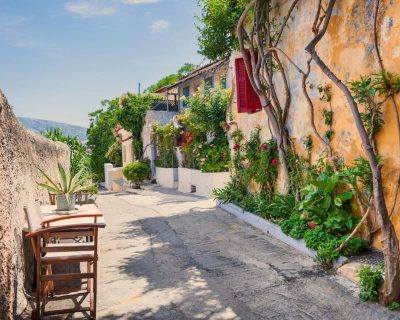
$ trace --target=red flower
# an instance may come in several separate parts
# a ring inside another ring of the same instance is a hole
[[[275,158],[271,160],[271,164],[274,166],[277,166],[279,164],[279,160],[276,158]]]
[[[307,223],[309,228],[311,229],[315,229],[317,225],[315,222],[311,221]]]
[[[240,144],[235,144],[233,147],[234,150],[237,151],[240,149]]]
[[[268,144],[267,143],[263,143],[260,147],[261,150],[264,151],[268,150]]]

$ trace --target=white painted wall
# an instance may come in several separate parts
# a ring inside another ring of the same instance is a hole
[[[158,184],[163,187],[172,188],[177,188],[178,186],[178,168],[168,168],[156,167],[156,179]]]

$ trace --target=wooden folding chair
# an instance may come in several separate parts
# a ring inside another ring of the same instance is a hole
[[[40,319],[45,316],[64,314],[72,314],[78,312],[90,312],[90,319],[96,319],[97,289],[98,233],[98,229],[106,227],[104,223],[98,223],[97,218],[102,214],[88,214],[76,216],[62,216],[49,220],[43,221],[37,207],[33,211],[25,207],[24,209],[28,219],[30,231],[26,236],[31,239],[36,263],[36,308],[32,315],[32,319]],[[64,281],[81,280],[87,278],[87,292],[89,296],[89,307],[82,307],[79,303],[75,308],[45,311],[46,305],[54,291],[54,281]],[[86,261],[87,267],[86,273],[75,273],[53,274],[52,269],[52,265],[61,264],[81,263]],[[59,242],[65,239],[74,239],[77,237],[92,237],[93,242],[80,243],[68,242]],[[93,218],[93,223],[79,223],[80,218]],[[64,220],[70,220],[71,224],[64,224],[56,225]]]

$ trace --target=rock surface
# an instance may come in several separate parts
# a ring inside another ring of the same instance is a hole
[[[36,200],[46,204],[49,200],[47,192],[38,188],[37,181],[41,180],[37,167],[41,168],[54,177],[56,173],[57,162],[61,162],[64,166],[69,167],[69,149],[65,144],[52,142],[37,134],[30,132],[23,127],[16,118],[3,93],[0,90],[0,319],[15,319],[26,308],[27,302],[24,287],[24,273],[26,268],[29,273],[33,272],[33,266],[32,261],[24,261],[23,242],[23,230],[25,222],[25,217],[23,211],[23,206],[31,206]]]

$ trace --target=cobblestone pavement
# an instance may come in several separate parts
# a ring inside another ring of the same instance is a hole
[[[355,319],[366,320],[400,319],[399,315],[375,304],[361,303],[347,282],[318,268],[311,259],[301,255],[282,243],[244,223],[217,207],[211,200],[156,187],[149,187],[133,194],[125,193],[100,195],[97,202],[107,221],[107,228],[101,232],[100,243],[98,319],[241,319],[245,320],[258,319],[300,320],[305,319]]]

